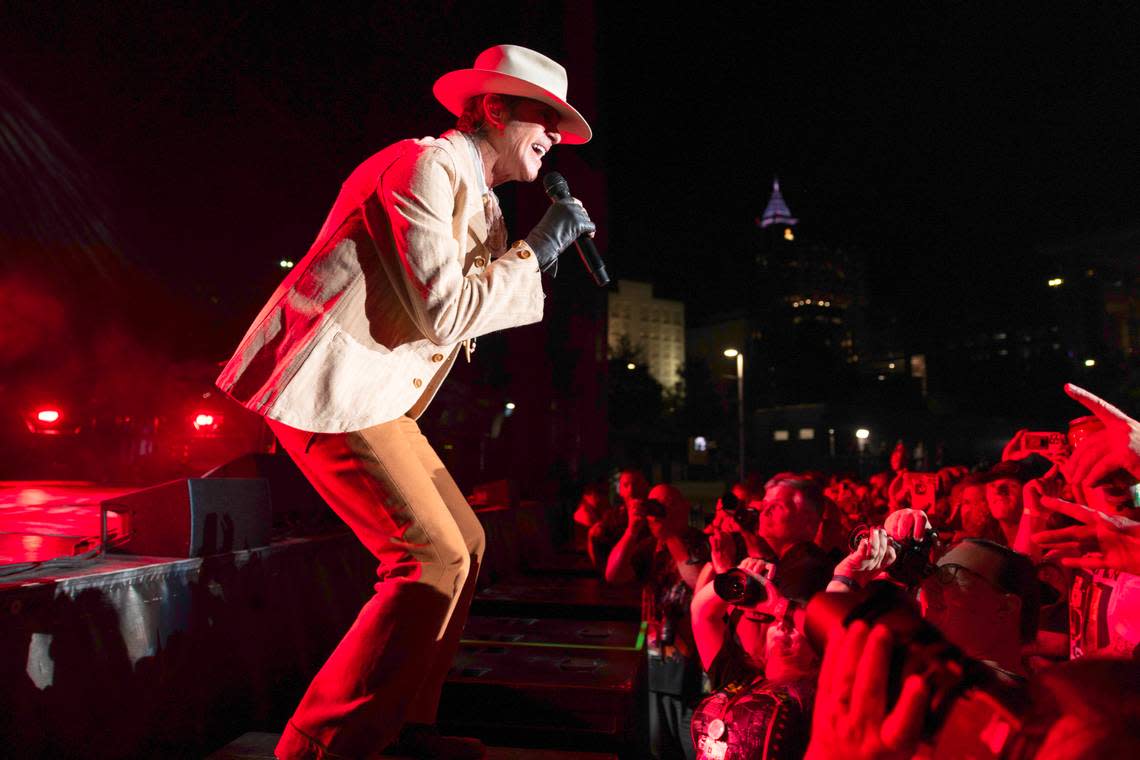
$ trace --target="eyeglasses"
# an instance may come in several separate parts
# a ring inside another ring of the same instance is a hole
[[[1004,593],[986,578],[967,567],[951,563],[938,566],[934,576],[940,585],[947,586],[955,584],[964,590],[969,590],[977,585],[978,579],[1000,593]]]

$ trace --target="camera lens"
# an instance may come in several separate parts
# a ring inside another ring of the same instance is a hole
[[[745,606],[755,605],[767,599],[767,593],[765,588],[766,580],[761,577],[748,572],[739,568],[735,568],[724,573],[719,574],[713,578],[714,589],[718,596],[730,603]]]
[[[869,537],[871,529],[867,524],[861,524],[854,527],[850,533],[848,539],[848,545],[849,551],[856,551],[862,540]]]

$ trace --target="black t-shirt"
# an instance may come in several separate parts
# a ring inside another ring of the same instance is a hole
[[[720,691],[732,688],[740,688],[752,682],[763,673],[762,668],[743,647],[736,629],[745,611],[738,608],[726,615],[726,624],[722,646],[711,663],[707,671],[710,689],[714,691]]]
[[[825,590],[833,575],[836,563],[829,554],[812,542],[802,542],[791,546],[776,562],[776,570],[773,582],[782,594],[791,601],[804,605],[818,592]]]

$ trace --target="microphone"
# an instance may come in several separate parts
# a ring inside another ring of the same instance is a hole
[[[610,282],[610,278],[606,271],[605,265],[592,240],[587,233],[577,237],[574,244],[585,267],[592,277],[597,286],[604,287]],[[543,181],[544,188],[552,203],[561,200],[572,198],[567,182],[559,172],[550,172],[544,176]]]

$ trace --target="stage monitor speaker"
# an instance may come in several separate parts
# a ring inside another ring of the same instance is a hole
[[[273,525],[277,528],[317,528],[338,522],[336,516],[298,468],[291,458],[283,454],[248,453],[212,469],[202,477],[207,478],[265,478],[268,482],[273,510]]]
[[[189,558],[267,546],[270,540],[272,511],[268,482],[261,478],[193,478],[177,480],[110,499],[102,503],[103,544],[108,550],[142,555]],[[118,535],[108,536],[107,519],[109,513],[119,514],[124,528]]]

